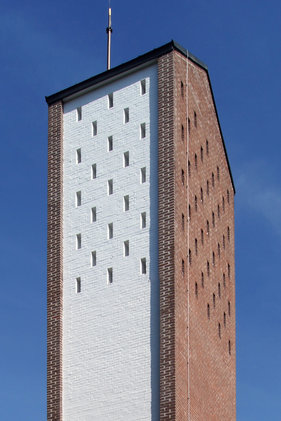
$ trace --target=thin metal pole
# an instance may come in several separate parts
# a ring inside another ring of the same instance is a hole
[[[109,6],[108,13],[108,26],[106,29],[107,35],[108,33],[107,42],[107,70],[109,70],[111,65],[111,36],[112,32],[111,21],[111,9]]]

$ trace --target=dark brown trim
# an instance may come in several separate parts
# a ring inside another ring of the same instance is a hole
[[[62,303],[63,297],[62,236],[62,206],[63,202],[62,189],[62,174],[63,170],[62,166],[63,158],[63,123],[62,119],[63,113],[63,103],[60,101],[49,106],[48,133],[48,219],[47,242],[47,421],[62,421]]]
[[[159,58],[158,63],[158,181],[159,185],[158,196],[159,206],[158,210],[159,220],[159,260],[160,316],[160,421],[169,420],[175,420],[176,408],[175,383],[175,286],[174,280],[175,276],[174,258],[175,240],[175,174],[174,167],[175,163],[174,154],[174,78],[173,51]]]
[[[46,97],[46,100],[49,105],[60,100],[62,100],[79,92],[90,88],[97,84],[104,82],[123,73],[142,65],[152,60],[156,60],[162,56],[167,54],[174,50],[178,51],[185,56],[188,57],[206,70],[207,70],[207,66],[202,62],[173,40],[172,41],[160,47],[150,51],[118,66],[97,75],[54,94]]]

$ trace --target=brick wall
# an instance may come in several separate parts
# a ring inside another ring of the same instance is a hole
[[[49,106],[48,135],[48,228],[47,251],[47,360],[47,421],[62,421],[62,152],[62,139],[63,135],[62,130],[62,119],[63,107],[61,101]]]
[[[64,248],[63,299],[63,419],[68,420],[148,420],[159,421],[159,303],[157,244],[158,188],[157,175],[157,67],[154,63],[99,87],[64,104],[64,165],[63,244]],[[140,260],[146,258],[147,274],[140,274]],[[107,284],[107,269],[113,267],[113,283]],[[113,195],[108,195],[106,182],[113,178]],[[82,240],[81,249],[76,250],[75,237],[80,232]],[[140,183],[140,169],[146,167],[146,183]],[[146,211],[146,228],[140,228],[140,215]],[[130,121],[124,125],[123,114],[125,108],[129,108]],[[123,155],[127,150],[130,156],[129,165],[124,168]],[[146,126],[146,138],[140,138],[140,126],[144,122]],[[81,206],[75,206],[75,194],[81,190]],[[108,239],[107,228],[109,223],[113,223],[113,238]],[[124,241],[129,241],[130,248],[129,256],[124,256]],[[125,212],[123,202],[125,194],[129,196],[129,210]],[[140,80],[146,80],[146,94],[141,95]],[[97,121],[97,136],[92,136],[91,129],[93,121]],[[107,144],[108,136],[113,136],[113,149],[109,152]],[[78,276],[81,280],[81,293],[76,292],[75,283]],[[108,108],[108,93],[113,93],[113,108]],[[91,266],[91,251],[96,251],[96,266]],[[96,178],[91,180],[91,166],[96,163]],[[91,208],[96,206],[96,222],[91,221]],[[82,119],[77,121],[77,107],[82,107]],[[81,149],[81,163],[76,162],[76,150]]]
[[[160,420],[235,420],[235,302],[234,279],[234,193],[212,97],[207,72],[178,52],[173,52],[160,58],[158,64],[159,94],[159,252],[160,296]],[[209,221],[209,231],[207,234],[207,221]],[[208,143],[208,154],[206,148],[206,139]],[[209,274],[206,268],[209,263]],[[207,179],[209,183],[207,194]]]
[[[203,419],[231,421],[235,420],[235,307],[234,274],[234,193],[211,93],[206,71],[189,60],[188,81],[188,108],[190,124],[189,159],[190,163],[189,194],[191,210],[190,231],[190,248],[192,255],[192,261],[189,267],[190,315],[190,374],[190,402],[191,420],[198,421]],[[210,318],[208,318],[207,309],[208,303],[210,307]],[[204,242],[201,242],[201,229],[203,230]],[[210,274],[207,273],[207,262],[209,262]],[[207,191],[207,179],[209,183],[209,195]],[[207,231],[207,221],[209,221],[209,235]],[[197,239],[197,254],[195,248],[195,239]],[[228,347],[231,340],[231,356]],[[231,307],[229,316],[228,309],[228,301]],[[230,241],[228,237],[228,226],[230,230]],[[203,202],[201,198],[201,187],[203,192]],[[228,263],[231,273],[228,277]],[[195,202],[197,196],[197,211]],[[229,204],[227,199],[229,190]]]

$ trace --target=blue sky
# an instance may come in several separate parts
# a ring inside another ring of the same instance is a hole
[[[113,37],[112,66],[117,65],[174,39],[208,65],[220,119],[236,187],[236,300],[237,322],[237,421],[281,421],[281,254],[281,194],[280,143],[281,51],[280,34],[281,2],[273,0],[224,1],[218,0],[138,1],[112,0],[113,16]],[[1,153],[2,158],[0,183],[1,189],[1,267],[2,277],[0,299],[0,420],[11,421],[25,420],[34,421],[46,419],[46,194],[47,172],[47,106],[43,97],[106,70],[106,47],[107,1],[71,0],[53,1],[11,0],[2,2],[0,6],[1,95],[0,100]]]

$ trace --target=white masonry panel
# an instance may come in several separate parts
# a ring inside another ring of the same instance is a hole
[[[63,421],[159,421],[159,291],[158,268],[158,188],[157,65],[154,64],[99,87],[64,104],[64,129],[63,202],[63,409]]]

